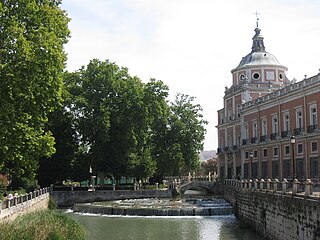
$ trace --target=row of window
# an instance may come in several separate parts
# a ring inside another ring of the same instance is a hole
[[[290,116],[289,111],[283,112],[283,130],[281,134],[286,136],[281,137],[287,137],[290,133],[290,129],[294,129],[292,134],[299,135],[304,127],[303,122],[303,115],[302,108],[296,108],[296,115],[295,128],[291,128],[290,123]],[[310,124],[308,127],[308,132],[317,129],[317,109],[315,104],[310,106],[309,110],[310,116]],[[271,137],[279,135],[279,127],[278,114],[273,114],[271,120]],[[268,125],[267,116],[261,120],[261,136],[268,136]],[[258,123],[255,119],[252,123],[252,138],[258,138]],[[243,139],[249,139],[249,125],[246,121],[244,124]]]
[[[279,161],[272,161],[272,165],[271,168],[272,172],[268,175],[268,162],[262,162],[261,165],[261,177],[264,178],[280,178],[280,170]],[[310,172],[308,177],[313,178],[319,177],[319,159],[317,158],[310,158]],[[305,164],[304,159],[297,159],[295,168],[298,179],[302,179],[306,177],[305,174]],[[292,161],[290,160],[284,160],[283,163],[283,167],[282,178],[288,178],[288,179],[292,178]],[[256,162],[252,164],[252,177],[254,178],[258,178],[258,163]],[[249,170],[250,164],[245,162],[244,167],[244,178],[249,178]]]
[[[247,150],[245,153],[245,158],[248,159],[251,157],[257,158],[258,156],[258,151],[256,150],[251,153],[250,154]],[[318,151],[318,142],[314,141],[316,142],[311,142],[311,153],[317,153]],[[298,143],[297,145],[296,143],[296,149],[295,149],[297,154],[303,154],[304,152],[302,143]],[[289,156],[290,155],[292,150],[290,145],[286,145],[285,147],[284,145],[284,154],[285,156]],[[273,157],[278,157],[279,155],[279,148],[277,147],[273,147]],[[263,150],[263,156],[264,158],[268,157],[268,150],[269,149],[265,148]]]
[[[275,80],[275,72],[273,71],[270,71],[266,72],[266,80],[271,81],[271,80]],[[259,72],[256,72],[252,73],[252,78],[255,80],[259,80],[260,78],[260,74]],[[241,81],[245,81],[246,80],[247,82],[248,77],[243,74],[242,73],[239,77],[240,82]],[[281,71],[278,75],[278,79],[280,80],[283,80],[283,75],[284,75]]]

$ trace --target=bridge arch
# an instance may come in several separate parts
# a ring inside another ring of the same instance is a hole
[[[222,185],[217,182],[205,181],[191,181],[186,183],[185,183],[178,186],[177,188],[177,192],[181,194],[183,194],[188,190],[200,190],[200,191],[204,190],[209,193],[217,194],[221,194],[222,192],[222,188],[219,186]]]

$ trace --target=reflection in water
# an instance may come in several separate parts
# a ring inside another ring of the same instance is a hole
[[[173,240],[230,240],[241,239],[239,240],[261,239],[259,236],[247,229],[240,229],[238,221],[233,216],[213,217],[128,217],[93,215],[67,213],[73,218],[87,228],[89,240],[145,240],[166,240],[164,239]]]

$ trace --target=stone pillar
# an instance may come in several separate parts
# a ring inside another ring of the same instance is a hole
[[[312,195],[313,192],[312,187],[313,184],[310,179],[307,179],[305,185],[305,195],[308,196]]]
[[[113,191],[115,191],[115,185],[116,187],[115,183],[112,184],[113,188]]]
[[[284,178],[282,182],[282,193],[286,193],[288,185],[288,182],[286,178]]]
[[[157,191],[159,188],[159,184],[157,183],[155,183],[156,189]]]
[[[251,178],[248,183],[249,186],[248,187],[251,191],[252,188],[252,184],[253,182]]]
[[[273,189],[276,193],[278,189],[278,187],[279,181],[276,177],[276,179],[274,179],[273,185]]]
[[[270,191],[271,189],[271,181],[272,183],[271,179],[267,179],[267,191]]]
[[[264,179],[261,179],[260,184],[260,190],[263,190],[264,188],[264,183],[265,183]]]
[[[248,181],[246,180],[244,180],[244,189],[247,189],[248,187],[248,183],[247,185]]]
[[[295,195],[298,191],[299,183],[298,179],[294,179],[293,181],[292,188],[292,194]]]
[[[258,188],[258,184],[259,180],[257,179],[255,179],[254,182],[254,189],[257,190]]]

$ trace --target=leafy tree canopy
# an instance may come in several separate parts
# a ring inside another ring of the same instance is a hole
[[[45,131],[45,124],[48,119],[48,114],[61,103],[61,96],[62,76],[66,55],[62,49],[69,36],[68,19],[65,12],[59,8],[60,1],[54,0],[6,0],[0,2],[0,109],[0,170],[13,177],[13,182],[19,182],[23,179],[33,179],[38,165],[38,161],[41,156],[50,156],[54,151],[54,139],[49,131]]]
[[[161,81],[152,79],[147,83],[142,83],[140,79],[130,76],[126,68],[122,68],[109,61],[101,61],[94,59],[88,65],[75,72],[66,74],[65,82],[72,99],[66,109],[70,109],[74,116],[76,128],[80,138],[80,143],[88,148],[86,166],[92,165],[95,172],[103,172],[116,177],[123,176],[148,177],[181,174],[187,171],[197,169],[199,165],[198,153],[202,149],[205,131],[206,121],[202,119],[201,107],[193,103],[194,98],[178,93],[175,100],[172,104],[167,101],[169,88]]]

